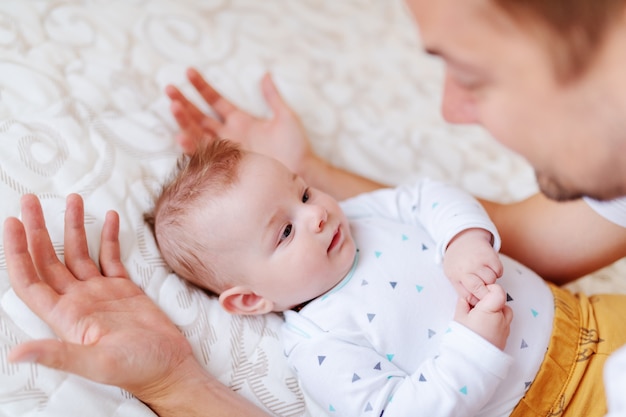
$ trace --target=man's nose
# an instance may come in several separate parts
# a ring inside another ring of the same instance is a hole
[[[474,124],[479,122],[475,100],[471,93],[461,86],[446,73],[441,110],[443,118],[449,123],[460,124]]]

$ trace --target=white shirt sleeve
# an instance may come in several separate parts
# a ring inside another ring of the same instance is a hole
[[[608,412],[607,417],[616,417],[626,415],[626,399],[623,390],[626,385],[626,346],[613,353],[607,361],[604,368],[604,380],[606,389]],[[587,204],[599,214],[607,219],[618,225],[626,228],[626,197],[620,198],[608,201],[599,201],[588,198],[584,198]]]
[[[420,414],[434,417],[473,416],[482,408],[505,378],[512,361],[509,356],[460,324],[451,321],[448,332],[443,337],[439,354],[423,362],[412,374],[408,374],[394,365],[391,359],[355,342],[348,334],[343,338],[324,332],[313,323],[293,312],[286,312],[286,323],[283,333],[288,361],[296,371],[305,391],[323,408],[331,415],[352,416],[380,416],[384,412],[384,417],[414,415],[418,409]]]
[[[618,225],[626,228],[626,196],[617,199],[606,201],[600,201],[589,198],[584,198],[585,202],[600,215]]]
[[[413,184],[400,186],[392,189],[385,189],[357,196],[342,203],[342,207],[348,216],[356,219],[373,215],[391,219],[396,219],[409,224],[419,224],[424,227],[437,244],[436,262],[440,262],[450,241],[460,232],[472,228],[482,228],[492,233],[494,250],[499,251],[501,242],[499,235],[495,226],[480,203],[468,193],[458,187],[428,179],[423,179]]]
[[[606,362],[604,369],[604,379],[606,391],[608,412],[607,417],[623,417],[626,413],[626,398],[624,395],[624,389],[626,386],[626,345],[612,354]]]

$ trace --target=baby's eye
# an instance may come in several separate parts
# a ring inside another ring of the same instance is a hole
[[[282,233],[280,238],[281,242],[290,236],[293,226],[290,224],[286,226]]]
[[[305,203],[309,200],[309,189],[307,188],[304,192],[303,196],[302,197],[302,202]]]

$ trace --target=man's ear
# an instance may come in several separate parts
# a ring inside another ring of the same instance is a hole
[[[222,292],[219,297],[220,303],[224,309],[231,314],[246,315],[257,315],[269,313],[273,310],[274,306],[273,302],[263,297],[258,295],[246,287],[240,286],[236,286]]]

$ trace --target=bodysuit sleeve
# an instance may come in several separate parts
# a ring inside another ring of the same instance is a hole
[[[355,219],[367,217],[378,216],[411,224],[418,224],[425,228],[437,244],[436,262],[440,262],[450,241],[460,232],[472,228],[481,228],[490,232],[493,237],[493,245],[496,251],[500,249],[500,238],[495,226],[480,203],[468,193],[461,189],[452,185],[428,179],[423,179],[415,183],[391,189],[385,189],[361,195],[343,202],[342,207],[348,216]]]
[[[283,336],[288,362],[296,371],[306,393],[331,415],[344,416],[405,416],[418,414],[431,417],[474,416],[487,402],[504,379],[512,361],[509,356],[460,324],[452,322],[441,343],[439,354],[421,363],[414,373],[408,374],[394,365],[392,356],[380,354],[356,340],[359,335],[346,335],[339,337],[323,331],[308,319],[293,312],[285,312],[286,323],[283,329]]]

